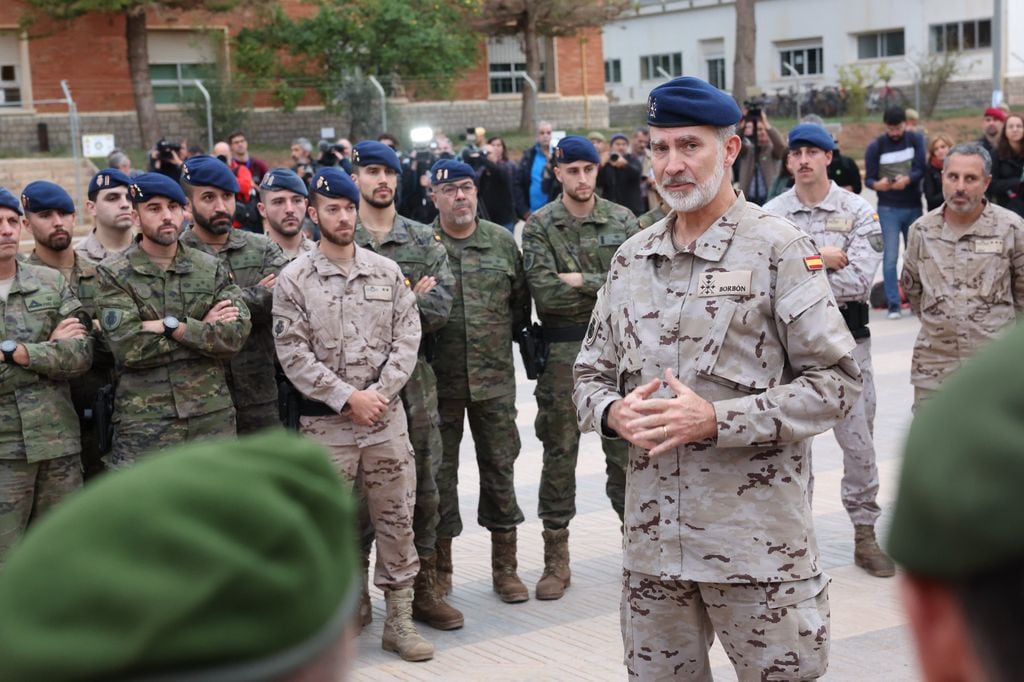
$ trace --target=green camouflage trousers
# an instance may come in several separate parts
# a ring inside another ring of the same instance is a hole
[[[31,463],[21,460],[0,460],[0,566],[2,566],[8,552],[25,532],[28,526],[69,494],[83,486],[82,464],[79,454]]]
[[[115,423],[111,452],[103,458],[109,469],[121,469],[131,466],[144,454],[170,446],[194,440],[236,435],[235,411],[232,406],[208,414],[187,418],[144,420],[133,421],[125,419]]]
[[[535,424],[536,433],[543,446],[543,460],[539,493],[538,514],[546,530],[566,528],[575,515],[576,469],[580,437],[575,408],[572,398],[573,384],[572,367],[579,350],[579,344],[572,342],[552,343],[545,371],[539,377],[535,391],[538,409]],[[621,522],[623,518],[626,470],[628,451],[626,441],[602,439],[602,448],[605,454],[606,472],[606,493]]]
[[[440,520],[437,532],[438,537],[451,538],[460,535],[463,528],[458,499],[458,473],[460,448],[467,413],[476,453],[480,484],[476,523],[490,530],[510,530],[524,521],[524,516],[517,502],[514,481],[514,464],[520,452],[521,446],[516,420],[515,394],[479,401],[444,399],[439,400],[442,440],[444,445],[442,466],[437,480],[440,497]]]
[[[278,427],[282,425],[277,400],[270,402],[236,407],[236,428],[238,436],[254,433],[265,429]]]

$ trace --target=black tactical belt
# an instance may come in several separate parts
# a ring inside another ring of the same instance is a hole
[[[585,325],[575,325],[575,326],[551,328],[552,327],[542,327],[542,340],[549,343],[570,342],[581,342],[586,336],[588,327]]]
[[[839,310],[845,321],[854,339],[870,338],[870,331],[868,327],[870,309],[868,304],[863,302],[848,302],[839,306]]]
[[[299,416],[337,416],[339,413],[334,410],[328,405],[319,401],[312,400],[305,398],[300,398],[299,403]]]

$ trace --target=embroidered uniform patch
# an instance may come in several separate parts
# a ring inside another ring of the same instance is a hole
[[[393,299],[392,286],[372,285],[366,285],[364,288],[364,297],[366,300],[389,301]]]
[[[101,323],[103,328],[107,331],[115,330],[122,322],[124,314],[122,310],[116,309],[103,309],[101,316]]]
[[[824,269],[824,263],[822,257],[817,254],[804,257],[805,268],[806,267],[808,271],[815,271]]]
[[[1004,244],[1002,239],[998,238],[980,238],[973,240],[973,249],[975,253],[986,254],[997,254],[1002,253]]]
[[[698,297],[708,297],[724,295],[750,295],[751,271],[733,271],[731,272],[706,272],[701,277],[698,292]]]

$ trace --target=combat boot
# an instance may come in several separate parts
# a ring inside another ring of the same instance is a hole
[[[863,569],[871,575],[877,577],[892,577],[895,573],[895,564],[884,552],[877,543],[873,525],[855,525],[855,564]]]
[[[436,584],[436,593],[441,597],[451,594],[452,590],[453,567],[452,558],[452,538],[437,538],[435,548]]]
[[[418,633],[412,621],[413,588],[405,588],[396,590],[385,589],[385,595],[387,615],[384,625],[382,640],[382,648],[387,651],[398,653],[404,661],[428,661],[434,656],[434,647]]]
[[[510,603],[526,602],[529,598],[528,589],[517,574],[517,532],[515,528],[508,531],[491,531],[492,549],[492,577],[493,587],[503,602]]]
[[[369,574],[369,553],[362,553],[362,592],[359,607],[359,618],[360,630],[372,622],[372,606],[368,590]]]
[[[566,588],[570,586],[571,573],[569,566],[568,538],[569,534],[568,528],[553,530],[544,530],[542,534],[544,541],[544,557],[545,567],[541,578],[538,582],[536,588],[536,598],[542,600],[554,600],[562,597]]]
[[[414,620],[425,623],[434,628],[441,630],[451,630],[463,627],[464,619],[462,612],[447,604],[436,592],[436,568],[435,564],[436,556],[427,557],[419,556],[420,566],[414,585],[414,599],[412,605],[412,616]]]

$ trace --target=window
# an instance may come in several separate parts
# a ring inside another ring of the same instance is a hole
[[[218,43],[215,34],[190,31],[152,31],[148,33],[149,73],[153,87],[154,99],[157,104],[179,104],[193,95],[196,90],[191,81],[198,79],[207,79],[215,72],[218,53]]]
[[[605,75],[605,83],[622,83],[621,66],[621,60],[617,59],[612,59],[604,61]]]
[[[178,104],[187,99],[196,88],[191,82],[196,79],[203,80],[211,76],[211,65],[205,64],[150,64],[149,68],[150,78],[153,84],[154,101],[158,104]]]
[[[682,62],[683,54],[675,53],[641,56],[640,60],[641,80],[661,80],[681,76],[683,71]]]
[[[780,75],[784,78],[812,75],[823,75],[823,48],[818,45],[814,46],[784,47],[780,49]]]
[[[488,41],[488,51],[490,94],[508,94],[521,93],[528,86],[521,74],[526,72],[526,60],[518,39],[513,37],[493,38]],[[545,41],[541,41],[540,47],[541,77],[537,85],[539,92],[547,92],[546,59],[547,46]]]
[[[858,58],[862,60],[905,55],[904,36],[904,30],[898,30],[868,33],[857,36]]]
[[[24,106],[20,81],[20,51],[19,38],[15,32],[0,32],[0,108]]]
[[[706,60],[708,75],[708,83],[721,90],[726,90],[725,58],[715,58]]]
[[[991,48],[991,20],[987,19],[975,20],[934,25],[930,26],[930,52],[935,53]]]

